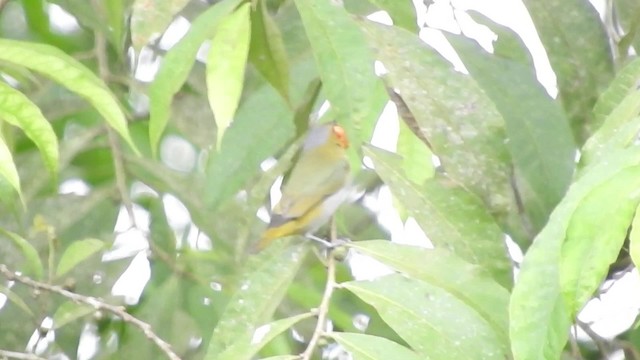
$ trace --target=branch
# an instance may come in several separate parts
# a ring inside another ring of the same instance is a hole
[[[327,319],[331,297],[336,285],[336,261],[330,247],[327,251],[328,257],[326,264],[327,268],[327,278],[324,293],[317,311],[317,322],[312,336],[305,350],[299,357],[303,360],[310,360],[317,344],[321,336],[324,335],[324,327]],[[331,223],[331,244],[335,243],[337,238],[335,218],[332,218]]]
[[[171,360],[180,360],[180,357],[171,349],[171,345],[160,338],[153,332],[152,327],[148,324],[126,312],[125,308],[121,306],[116,306],[106,303],[100,299],[93,297],[77,294],[57,286],[39,282],[32,279],[9,270],[5,264],[0,264],[0,271],[9,281],[16,281],[32,288],[57,294],[78,303],[89,305],[95,309],[111,313],[119,317],[125,322],[130,324],[141,330],[147,338],[151,341]]]
[[[576,323],[592,340],[604,358],[606,358],[610,351],[612,347],[608,340],[601,336],[590,327],[590,325],[576,318]]]
[[[6,350],[0,349],[0,358],[5,359],[9,359],[30,360],[47,360],[34,354],[28,353],[17,352]]]

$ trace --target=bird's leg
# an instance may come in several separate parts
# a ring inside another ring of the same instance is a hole
[[[324,247],[329,248],[329,249],[334,247],[334,245],[328,241],[309,233],[304,236],[307,238],[307,239],[315,241],[323,245]]]
[[[305,237],[310,240],[317,242],[324,246],[326,249],[331,250],[346,243],[350,241],[351,240],[345,239],[337,238],[335,242],[330,242],[326,240],[316,236],[312,234],[306,234]]]

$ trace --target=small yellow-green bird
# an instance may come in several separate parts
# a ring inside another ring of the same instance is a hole
[[[347,188],[350,181],[350,168],[346,153],[349,144],[346,134],[343,128],[335,123],[326,123],[311,128],[303,144],[299,158],[282,190],[282,197],[272,211],[270,224],[257,245],[258,250],[262,250],[275,239],[296,234],[304,234],[309,236],[327,221],[348,196]]]

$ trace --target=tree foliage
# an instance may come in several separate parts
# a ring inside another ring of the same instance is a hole
[[[455,10],[497,34],[490,53],[466,35],[442,32],[467,70],[460,71],[419,37],[418,12],[410,0],[230,0],[212,1],[158,0],[0,0],[0,357],[60,358],[285,359],[338,358],[348,352],[353,359],[597,359],[622,350],[629,359],[640,359],[640,338],[634,326],[608,341],[576,318],[585,305],[600,293],[603,283],[630,269],[640,258],[636,210],[640,204],[640,125],[638,5],[630,0],[613,1],[601,16],[587,0],[523,1],[557,78],[558,98],[551,97],[538,81],[530,52],[517,33],[474,11]],[[324,251],[299,236],[280,240],[257,255],[249,251],[266,226],[260,216],[268,207],[271,185],[294,164],[301,138],[327,101],[331,105],[322,117],[342,124],[350,139],[349,159],[363,195],[341,208],[321,235],[352,240],[334,251]],[[435,248],[394,243],[370,201],[387,188],[401,220],[415,219]],[[371,145],[375,127],[386,104],[394,104],[401,123],[396,152]],[[515,242],[525,254],[522,264],[513,264],[506,242]],[[395,25],[382,25],[366,17],[379,10],[387,13]],[[367,271],[386,270],[386,276],[362,275],[362,259],[377,260]],[[575,339],[576,327],[583,328],[591,339]]]

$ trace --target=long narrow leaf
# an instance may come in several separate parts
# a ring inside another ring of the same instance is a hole
[[[510,357],[508,344],[495,333],[491,327],[479,314],[462,302],[439,288],[423,282],[397,274],[393,274],[371,281],[358,281],[343,283],[343,287],[352,292],[375,308],[385,322],[413,348],[422,358],[437,359],[501,359]],[[466,337],[465,334],[474,334]]]
[[[415,360],[422,359],[419,355],[407,348],[392,341],[385,338],[370,335],[353,333],[332,333],[329,335],[351,353],[354,360],[381,360],[392,359]]]
[[[609,42],[603,25],[596,10],[589,1],[577,0],[553,0],[549,1],[525,0],[524,3],[527,8],[542,42],[558,80],[559,97],[569,118],[577,144],[582,144],[586,139],[600,124],[591,111],[597,98],[613,76],[613,62]]]
[[[202,13],[193,23],[187,34],[167,53],[157,74],[149,89],[150,107],[149,133],[151,149],[157,155],[157,147],[171,114],[171,103],[174,95],[180,90],[193,66],[197,52],[203,42],[213,36],[221,19],[235,9],[243,0],[224,0]]]
[[[91,71],[79,62],[59,49],[48,45],[5,39],[0,39],[0,60],[16,65],[22,66],[38,72],[48,77],[84,98],[95,107],[104,118],[106,122],[118,132],[137,153],[138,151],[130,136],[126,119],[115,97],[104,83]]]
[[[51,125],[45,118],[38,107],[28,99],[25,95],[9,86],[4,83],[0,82],[0,119],[23,130],[28,137],[36,144],[52,177],[56,180],[59,163],[58,143],[56,135]]]
[[[511,297],[510,308],[510,336],[515,360],[558,359],[568,337],[569,327],[572,321],[569,310],[562,296],[560,268],[563,241],[566,237],[571,218],[583,199],[595,189],[613,178],[626,169],[640,164],[640,152],[637,148],[611,153],[607,161],[593,165],[571,186],[567,194],[551,215],[548,224],[540,233],[527,252]]]
[[[462,188],[447,184],[447,181],[438,178],[429,180],[424,185],[419,187],[407,179],[401,170],[402,159],[382,150],[367,145],[363,150],[367,156],[371,157],[376,167],[376,171],[407,210],[412,215],[434,244],[449,249],[466,261],[484,268],[502,285],[509,288],[512,282],[511,265],[507,255],[502,232],[480,200],[475,196]]]
[[[549,96],[537,80],[532,68],[515,61],[487,53],[475,41],[448,33],[447,38],[454,47],[472,76],[480,85],[495,104],[504,119],[508,138],[508,148],[518,172],[525,184],[521,192],[525,209],[531,219],[537,233],[546,223],[548,216],[567,190],[574,171],[576,149],[570,127],[561,105]]]
[[[0,137],[0,174],[17,193],[22,200],[23,197],[20,182],[19,175],[16,166],[9,148],[7,146],[2,137]],[[12,190],[7,189],[8,192]]]
[[[215,117],[217,129],[217,139],[216,146],[219,151],[221,144],[221,140],[234,118],[242,93],[245,71],[248,55],[251,34],[250,3],[245,3],[222,20],[215,35],[212,40],[207,59],[207,89],[209,102]]]
[[[358,26],[342,6],[334,4],[329,1],[303,0],[294,0],[298,9],[317,64],[325,93],[339,122],[344,125],[354,148],[359,148],[360,144],[370,139],[376,121],[386,99],[381,81],[375,76],[373,57]]]
[[[236,293],[231,299],[213,333],[204,359],[216,359],[239,338],[252,338],[256,330],[271,319],[276,308],[280,303],[303,260],[308,250],[306,243],[295,247],[290,246],[285,248],[275,245],[259,255],[248,269],[249,271],[241,282]]]

